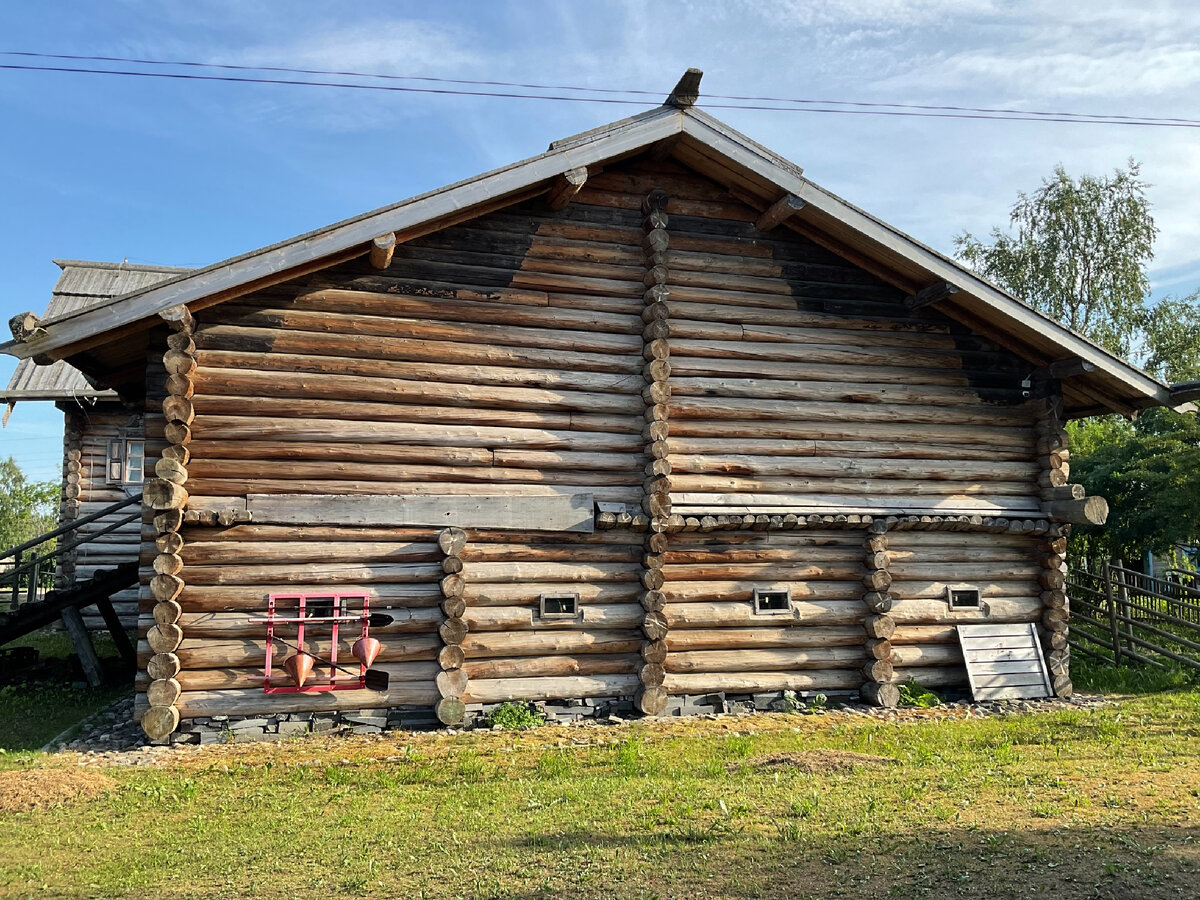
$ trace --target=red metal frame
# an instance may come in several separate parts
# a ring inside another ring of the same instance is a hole
[[[264,693],[271,694],[295,693],[311,693],[364,688],[367,667],[360,659],[358,677],[352,677],[338,671],[337,662],[339,627],[344,623],[359,623],[362,638],[368,637],[369,619],[369,596],[362,592],[324,592],[320,593],[273,593],[268,596],[267,618],[251,620],[266,624],[266,648]],[[273,683],[273,647],[276,629],[280,627],[294,627],[296,631],[294,643],[297,647],[305,647],[305,631],[307,626],[329,623],[331,646],[329,658],[328,676],[318,675],[314,669],[311,681],[302,686]],[[305,616],[308,604],[315,600],[332,601],[332,616]],[[297,605],[297,617],[282,617],[277,610],[277,601],[295,601]],[[345,602],[352,600],[362,601],[361,611],[351,612]]]

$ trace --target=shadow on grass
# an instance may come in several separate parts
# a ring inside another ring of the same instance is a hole
[[[1030,895],[1152,900],[1195,896],[1200,882],[1200,827],[1095,827],[1089,826],[1038,830],[940,829],[918,834],[880,834],[851,836],[807,835],[801,828],[784,837],[764,836],[757,840],[738,840],[714,830],[656,832],[643,835],[613,835],[583,831],[533,836],[507,844],[511,851],[536,853],[546,866],[545,887],[508,893],[491,891],[466,894],[510,900],[538,900],[557,896],[602,897],[611,900],[666,898],[922,898],[965,897],[988,900]],[[606,874],[605,885],[571,885],[570,866],[588,865],[589,857],[617,862]]]

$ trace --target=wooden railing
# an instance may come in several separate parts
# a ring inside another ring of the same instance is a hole
[[[1110,563],[1102,563],[1099,568],[1091,570],[1072,568],[1067,581],[1071,610],[1071,646],[1085,655],[1118,665],[1129,661],[1158,666],[1171,662],[1200,670],[1200,573],[1170,569],[1171,579],[1154,577]]]
[[[141,496],[140,492],[90,515],[76,519],[0,554],[0,603],[7,602],[9,610],[15,610],[25,603],[32,603],[40,599],[44,590],[53,587],[55,567],[58,559],[67,553],[99,537],[110,533],[141,518]],[[78,529],[135,504],[139,507],[136,511],[109,524],[99,530],[78,536]]]

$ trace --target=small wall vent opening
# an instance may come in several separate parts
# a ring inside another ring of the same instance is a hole
[[[950,609],[979,609],[981,605],[981,594],[978,587],[947,587],[947,602]]]
[[[568,594],[541,594],[539,613],[541,619],[574,619],[579,613],[579,595],[575,593]]]
[[[774,614],[789,614],[792,610],[790,588],[780,589],[755,588],[753,595],[754,610],[755,614],[769,615]]]

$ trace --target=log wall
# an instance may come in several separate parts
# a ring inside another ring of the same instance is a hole
[[[867,615],[862,600],[862,530],[763,533],[739,531],[670,535],[663,566],[665,613],[668,622],[665,689],[671,694],[698,694],[720,691],[747,693],[773,690],[842,691],[858,688],[864,680],[860,670],[866,661],[862,624]],[[755,614],[752,598],[754,587],[791,590],[792,613]]]
[[[100,403],[92,407],[63,406],[65,420],[63,493],[60,509],[60,523],[90,515],[141,490],[141,485],[109,484],[106,478],[109,440],[141,440],[144,435],[142,414],[116,403]],[[99,569],[112,569],[118,564],[137,560],[141,532],[135,521],[103,535],[97,534],[127,516],[135,509],[128,507],[79,528],[68,540],[91,539],[61,559],[58,574],[61,583],[70,584],[91,578]],[[132,589],[112,595],[114,608],[126,628],[132,630],[137,624],[138,591]],[[92,607],[84,611],[83,620],[89,629],[104,630],[106,626],[97,609]]]
[[[1043,468],[1037,445],[1038,410],[1021,392],[1029,364],[931,310],[910,312],[899,290],[788,228],[759,218],[762,212],[675,163],[634,160],[591,175],[563,210],[537,198],[396,246],[385,269],[363,257],[199,311],[188,346],[186,425],[185,489],[199,511],[233,507],[248,494],[521,495],[590,492],[619,527],[589,535],[258,523],[186,519],[170,547],[181,558],[177,709],[181,717],[436,704],[442,721],[458,721],[467,705],[514,699],[638,696],[641,708],[661,708],[667,693],[854,690],[919,668],[938,684],[959,679],[939,583],[981,580],[993,621],[1032,621],[1042,617],[1037,540],[977,533],[869,532],[870,517],[911,514],[1037,515]],[[379,631],[390,691],[263,696],[263,612],[269,591],[365,588],[394,621]],[[547,622],[535,615],[539,595],[560,589],[581,594],[577,620]],[[790,587],[794,608],[788,616],[754,615],[753,587]],[[162,547],[149,543],[143,561],[162,565]],[[152,612],[151,568],[144,586],[145,614]],[[782,523],[807,516],[809,527],[790,531]],[[159,386],[147,406],[157,408],[168,392]],[[148,541],[164,535],[147,521]]]

